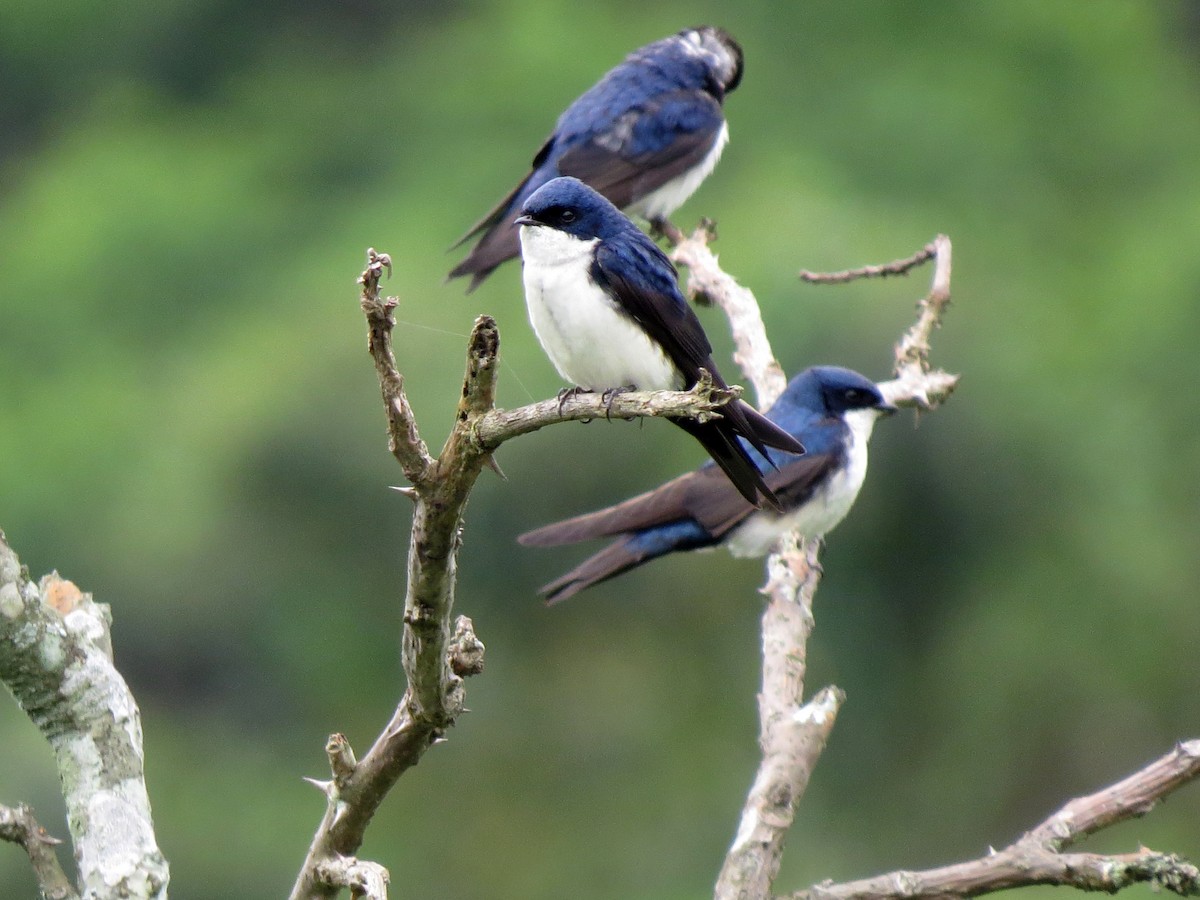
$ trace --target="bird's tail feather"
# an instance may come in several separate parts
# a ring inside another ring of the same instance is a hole
[[[743,401],[736,400],[721,409],[721,413],[735,426],[735,430],[766,458],[770,460],[764,445],[799,455],[805,452],[801,443],[791,434]]]
[[[535,169],[487,214],[470,229],[450,250],[455,249],[478,235],[482,236],[465,259],[452,269],[446,280],[472,274],[472,281],[466,292],[471,292],[501,264],[520,255],[520,247],[518,229],[512,222],[525,200],[539,187],[555,175],[553,171],[542,172]]]
[[[658,555],[638,546],[631,535],[614,542],[559,578],[541,588],[540,593],[545,594],[547,606],[556,604],[591,586],[625,572]]]
[[[663,497],[684,486],[684,480],[693,477],[690,473],[672,480],[652,491],[646,492],[609,507],[548,524],[519,535],[517,541],[524,546],[557,546],[649,528],[678,519],[681,514],[680,506]]]
[[[737,438],[737,426],[734,416],[702,423],[693,419],[675,418],[669,419],[697,439],[746,500],[755,506],[761,508],[760,497],[777,511],[782,511],[782,505],[771,489],[767,485],[760,471]],[[750,432],[745,435],[752,444],[757,443]],[[795,439],[789,437],[792,443],[796,444]],[[765,450],[759,451],[766,455]]]
[[[520,252],[519,240],[516,227],[508,223],[499,223],[487,232],[466,258],[448,273],[447,280],[471,274],[472,280],[466,292],[471,293],[500,265],[510,259],[517,257]]]

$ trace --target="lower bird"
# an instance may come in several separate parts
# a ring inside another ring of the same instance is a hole
[[[717,386],[727,387],[713,362],[711,345],[699,321],[678,287],[677,272],[668,257],[612,203],[576,178],[560,177],[547,182],[526,200],[519,218],[525,294],[530,321],[541,344],[562,376],[584,390],[686,390],[697,384],[704,368]],[[780,504],[739,437],[765,456],[768,446],[799,454],[805,450],[796,438],[739,399],[720,406],[720,418],[701,423],[691,418],[670,419],[700,442],[749,503],[758,506],[761,499],[776,507]]]
[[[517,538],[526,546],[556,546],[601,537],[618,536],[610,545],[540,590],[552,605],[594,585],[671,552],[704,549],[723,545],[736,557],[767,555],[784,533],[795,528],[809,538],[823,537],[846,516],[857,497],[866,474],[869,438],[878,417],[896,412],[871,380],[844,367],[811,367],[795,377],[766,415],[805,444],[808,452],[802,457],[773,449],[768,456],[776,468],[765,478],[781,502],[782,511],[755,510],[710,463],[618,505],[538,528]]]

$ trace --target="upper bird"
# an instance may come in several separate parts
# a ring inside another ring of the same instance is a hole
[[[783,513],[753,509],[710,464],[620,504],[536,529],[518,537],[523,545],[552,546],[617,534],[621,537],[571,571],[542,588],[549,604],[561,601],[586,588],[667,553],[723,545],[735,556],[765,556],[785,531],[795,528],[807,537],[822,537],[846,516],[858,494],[867,470],[867,445],[876,417],[894,412],[873,382],[856,372],[836,367],[811,367],[795,377],[766,415],[803,442],[809,452],[800,457],[774,450],[768,455],[777,468],[766,479],[783,503]]]
[[[743,74],[743,53],[737,42],[721,28],[702,26],[683,31],[636,50],[567,108],[534,158],[530,174],[454,246],[483,234],[467,258],[449,273],[450,278],[471,274],[470,292],[498,266],[519,253],[515,219],[527,198],[548,180],[565,174],[586,182],[619,207],[654,222],[665,219],[689,197],[713,169],[729,137],[721,106],[726,94],[737,86]]]
[[[726,387],[713,361],[711,346],[699,321],[678,288],[676,269],[664,253],[614,205],[578,179],[562,176],[546,183],[527,199],[517,220],[523,260],[523,279],[529,318],[542,346],[561,375],[584,390],[684,390],[696,385],[704,368],[717,386]],[[689,418],[670,419],[700,442],[746,499],[757,506],[759,494],[774,506],[779,504],[738,435],[765,455],[766,445],[803,454],[801,442],[739,399],[720,406],[720,418],[701,423]]]

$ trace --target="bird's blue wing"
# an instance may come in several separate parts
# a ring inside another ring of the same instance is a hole
[[[610,507],[546,525],[519,536],[518,541],[525,546],[557,546],[602,537],[636,533],[685,522],[696,523],[713,542],[717,541],[756,511],[719,468],[710,463],[676,478],[655,489]],[[794,508],[809,499],[815,485],[840,463],[837,453],[816,453],[792,457],[764,477],[779,499],[785,510]]]
[[[703,91],[682,90],[652,98],[639,108],[628,110],[605,128],[570,140],[557,164],[559,174],[573,176],[590,185],[621,209],[629,206],[700,163],[710,152],[724,124],[721,107],[717,100]]]

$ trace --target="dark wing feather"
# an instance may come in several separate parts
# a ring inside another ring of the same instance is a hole
[[[626,314],[636,321],[661,348],[684,376],[687,387],[696,384],[700,367],[706,368],[717,385],[725,387],[712,359],[712,348],[699,320],[678,290],[676,269],[664,253],[639,231],[619,241],[604,241],[597,246],[591,272],[592,279],[616,300]],[[626,277],[627,273],[638,275],[637,281]]]
[[[614,248],[606,241],[597,247],[591,272],[593,280],[612,295],[628,315],[635,320],[662,349],[684,376],[686,388],[694,385],[700,377],[700,368],[707,370],[716,386],[727,387],[713,360],[711,346],[699,320],[678,289],[674,266],[658,247],[638,232]],[[798,454],[805,451],[798,440],[741,400],[724,405],[722,411],[733,431],[744,437],[765,457],[767,445]],[[624,276],[628,272],[636,272],[640,277],[636,282]],[[742,455],[738,448],[731,451],[736,455]]]
[[[546,595],[546,605],[552,605],[567,599],[586,588],[636,567],[651,554],[641,548],[629,537],[614,542],[589,558],[572,570],[541,588],[540,593]]]
[[[720,419],[702,423],[693,419],[683,418],[669,418],[671,422],[688,433],[698,441],[744,499],[755,507],[759,505],[760,494],[773,508],[780,509],[780,503],[763,478],[760,470],[750,457],[744,445],[739,441],[736,429],[728,420]]]
[[[610,507],[543,526],[519,536],[518,542],[527,546],[555,546],[580,542],[591,539],[635,532],[683,519],[690,519],[698,523],[715,539],[719,539],[743,521],[755,509],[716,466],[708,465],[669,481],[655,489]],[[813,488],[838,462],[835,454],[810,454],[784,463],[766,476],[766,482],[788,510],[807,500]]]
[[[741,499],[726,477],[716,467],[707,466],[669,481],[657,488],[607,508],[550,524],[520,535],[517,542],[527,546],[554,546],[574,543],[594,538],[637,531],[690,516],[689,501],[709,491],[725,492]]]
[[[549,604],[560,602],[593,585],[623,573],[665,553],[716,543],[746,519],[755,509],[715,467],[711,465],[678,478],[652,491],[613,507],[548,525],[519,537],[521,544],[546,546],[570,543],[596,537],[622,535],[615,541],[541,589]],[[809,499],[814,488],[840,460],[837,454],[826,453],[800,457],[785,463],[767,479],[789,510]],[[653,538],[656,529],[670,532],[672,523],[693,521],[708,533],[704,539],[693,533],[690,543],[677,543],[665,534],[666,542],[657,546]]]
[[[789,432],[743,401],[735,400],[721,408],[722,415],[726,416],[733,424],[737,432],[743,436],[763,455],[767,456],[764,445],[799,455],[804,453],[805,449],[799,440]]]
[[[525,199],[544,183],[556,174],[552,167],[543,172],[543,165],[553,151],[554,141],[553,136],[543,144],[533,161],[531,171],[516,187],[491,210],[468,230],[450,249],[455,249],[481,233],[482,237],[464,260],[447,275],[450,279],[467,275],[474,276],[467,292],[472,291],[498,266],[520,254],[518,227],[513,223]]]
[[[776,470],[769,472],[765,477],[768,486],[775,494],[785,510],[794,509],[808,499],[814,488],[839,462],[836,454],[805,454],[784,463]],[[741,497],[730,491],[722,492],[711,490],[695,492],[684,501],[689,516],[699,523],[716,539],[722,538],[743,521],[752,510]]]
[[[611,139],[614,128],[606,131],[604,144],[593,140],[579,143],[566,151],[558,161],[559,174],[575,176],[588,184],[621,209],[627,207],[700,163],[712,149],[724,123],[721,105],[706,92],[680,91],[656,98],[643,109],[628,114],[629,130],[624,140],[615,147]],[[639,131],[639,122],[651,123],[661,131],[657,141]],[[651,148],[636,154],[630,152],[630,143]]]

